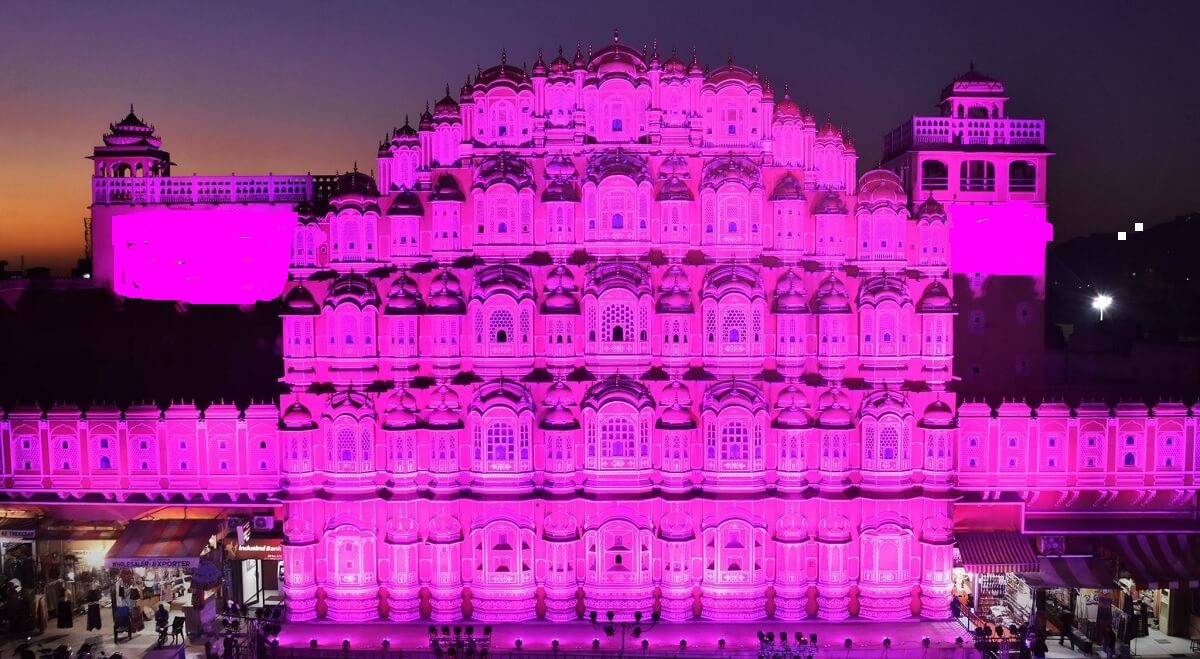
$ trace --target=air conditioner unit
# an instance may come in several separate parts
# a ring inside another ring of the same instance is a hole
[[[252,527],[254,531],[265,531],[274,530],[276,522],[275,517],[263,515],[264,516],[254,516],[252,519]]]

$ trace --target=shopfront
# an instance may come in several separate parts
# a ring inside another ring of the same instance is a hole
[[[1196,637],[1191,628],[1197,623],[1196,591],[1200,590],[1200,534],[1156,533],[1152,534],[1119,534],[1109,537],[1106,546],[1120,567],[1120,589],[1117,595],[1116,631],[1122,640],[1145,636],[1153,629],[1170,636],[1187,638]]]
[[[241,601],[246,607],[256,607],[282,604],[280,585],[282,581],[282,546],[284,538],[280,535],[251,534],[249,538],[239,544],[233,551],[234,565],[233,571],[234,575],[233,593],[235,601]]]
[[[964,532],[956,534],[956,546],[959,559],[955,571],[955,580],[961,610],[965,611],[973,626],[1010,627],[1029,624],[1034,612],[1034,595],[1022,575],[1029,572],[1036,572],[1040,563],[1028,538],[1017,531],[988,531],[984,532]]]
[[[221,521],[210,519],[178,520],[142,520],[130,522],[106,554],[104,564],[116,572],[110,593],[114,606],[114,619],[128,613],[135,632],[150,619],[160,603],[167,603],[173,615],[182,613],[187,621],[188,632],[197,633],[216,617],[215,583],[206,578],[204,583],[192,584],[193,574],[217,571],[218,581],[223,557],[216,550],[217,540],[223,529]]]
[[[32,517],[16,516],[0,516],[0,572],[5,582],[19,578],[24,588],[34,588],[38,579],[38,568],[36,562],[36,537],[38,526],[38,520]]]

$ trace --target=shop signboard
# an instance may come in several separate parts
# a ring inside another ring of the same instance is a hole
[[[110,556],[105,559],[104,563],[106,567],[117,568],[157,568],[180,569],[193,569],[199,566],[201,560],[197,557],[146,557],[142,556],[124,557],[114,557]]]
[[[234,558],[242,560],[260,560],[283,561],[282,538],[253,538],[247,543],[240,544],[234,551]]]

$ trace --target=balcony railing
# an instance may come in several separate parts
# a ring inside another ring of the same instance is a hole
[[[307,175],[268,175],[264,176],[236,176],[214,177],[202,176],[180,177],[129,177],[113,178],[93,177],[93,202],[111,204],[238,203],[295,203],[312,199],[313,193],[312,177]]]
[[[884,153],[887,158],[914,147],[933,145],[993,145],[1041,146],[1045,144],[1045,121],[1040,119],[925,117],[915,116],[884,137]]]
[[[1012,192],[1036,192],[1036,179],[1032,178],[1011,178],[1009,184],[1009,190]]]
[[[994,191],[995,187],[995,179],[988,177],[968,177],[960,179],[960,190],[966,192],[987,192]]]

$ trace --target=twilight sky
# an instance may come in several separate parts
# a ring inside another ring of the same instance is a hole
[[[504,47],[511,63],[533,62],[540,46],[550,60],[560,43],[571,53],[577,40],[601,47],[619,26],[623,42],[639,45],[656,38],[665,57],[674,44],[685,53],[697,46],[703,63],[720,66],[731,52],[740,65],[759,66],[781,95],[784,81],[797,101],[851,129],[860,153],[860,173],[878,161],[883,135],[912,113],[931,114],[941,88],[973,60],[977,69],[1006,83],[1013,116],[1045,117],[1051,150],[1050,215],[1058,238],[1129,227],[1135,219],[1153,223],[1200,208],[1200,80],[1195,36],[1200,22],[1200,2],[1180,1],[849,2],[794,0],[775,2],[539,2],[245,1],[96,3],[47,1],[0,3],[0,259],[63,268],[83,253],[82,218],[88,214],[90,162],[84,159],[110,123],[123,117],[132,101],[141,117],[156,125],[181,174],[334,172],[352,166],[373,170],[376,145],[388,130],[441,96],[447,81],[456,94],[466,75],[497,62]]]

